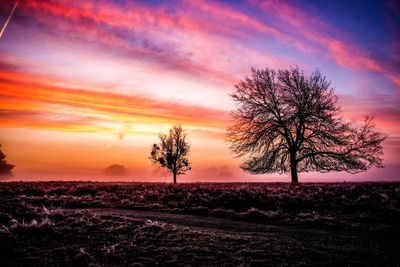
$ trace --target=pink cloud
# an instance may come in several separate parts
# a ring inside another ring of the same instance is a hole
[[[397,86],[400,86],[400,75],[392,73],[378,61],[374,60],[365,52],[354,44],[336,37],[331,36],[325,33],[327,32],[336,34],[337,30],[316,16],[299,8],[294,5],[290,5],[282,1],[262,1],[254,0],[253,2],[256,6],[261,8],[265,11],[277,17],[284,22],[290,24],[293,28],[293,30],[307,40],[312,42],[318,44],[323,51],[327,52],[327,56],[333,60],[339,66],[351,69],[372,71],[380,73],[385,76]]]
[[[31,11],[30,15],[51,30],[75,38],[79,38],[118,49],[133,56],[148,60],[154,60],[159,65],[205,78],[214,81],[232,85],[236,83],[238,74],[249,70],[251,66],[280,66],[292,64],[293,61],[283,57],[251,49],[232,39],[250,38],[252,39],[260,37],[253,30],[285,40],[289,43],[296,43],[292,38],[284,35],[279,31],[225,5],[193,1],[184,1],[184,8],[175,10],[171,14],[164,6],[148,7],[135,3],[131,3],[125,8],[107,2],[76,2],[67,4],[57,1],[46,2],[38,1],[27,1],[24,8]],[[140,40],[132,40],[122,36],[110,27],[128,31],[138,35]],[[240,56],[245,53],[247,57]]]

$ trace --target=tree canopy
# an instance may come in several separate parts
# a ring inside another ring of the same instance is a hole
[[[372,166],[383,167],[381,143],[386,137],[374,130],[373,117],[366,117],[363,125],[348,121],[341,117],[342,112],[337,103],[338,99],[326,78],[318,70],[307,76],[297,68],[275,70],[266,68],[261,70],[252,69],[252,75],[241,81],[235,86],[236,90],[231,96],[237,105],[237,109],[231,113],[233,120],[228,129],[228,139],[231,143],[231,149],[237,157],[245,157],[244,162],[241,167],[246,171],[256,174],[267,173],[284,173],[290,171],[293,185],[298,183],[298,172],[311,171],[323,172],[338,171],[345,171],[351,173],[365,171]]]

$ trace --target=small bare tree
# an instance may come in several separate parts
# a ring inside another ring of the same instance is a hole
[[[345,171],[351,173],[366,171],[370,166],[384,167],[380,157],[383,153],[381,143],[386,137],[374,131],[373,117],[367,117],[363,126],[358,126],[341,118],[341,110],[337,103],[337,97],[326,78],[318,71],[313,72],[310,76],[306,76],[297,68],[276,71],[268,68],[263,70],[252,69],[252,76],[244,79],[235,86],[236,90],[231,96],[238,106],[237,110],[232,113],[233,122],[228,129],[228,138],[231,142],[231,148],[237,157],[246,157],[241,167],[246,171],[256,174],[267,173],[280,173],[291,172],[292,184],[298,184],[298,172],[311,171],[323,172],[336,171]]]
[[[190,163],[188,159],[188,155],[190,147],[186,139],[186,135],[181,125],[178,125],[169,130],[169,135],[161,133],[159,136],[160,140],[160,144],[153,144],[151,152],[150,159],[153,163],[165,168],[173,174],[173,183],[176,184],[176,179],[177,175],[185,174],[189,170],[191,169]]]

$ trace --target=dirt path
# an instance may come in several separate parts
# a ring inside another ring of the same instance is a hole
[[[208,263],[218,259],[219,255],[227,260],[231,258],[238,262],[252,265],[257,263],[279,265],[318,265],[322,264],[357,265],[371,265],[375,266],[388,265],[394,262],[398,262],[399,242],[397,238],[389,233],[384,234],[358,231],[339,231],[331,229],[319,229],[293,226],[276,226],[237,221],[228,219],[193,215],[174,214],[163,212],[115,209],[80,209],[81,212],[88,213],[103,218],[110,218],[158,227],[162,226],[162,231],[143,227],[142,232],[150,231],[157,232],[152,241],[143,239],[142,243],[151,242],[151,248],[165,253],[165,245],[170,243],[170,249],[174,250],[178,245],[182,257],[190,258],[197,254],[203,254],[202,258],[208,257]],[[220,261],[221,265],[226,261]],[[191,260],[188,264],[193,265]]]
[[[109,208],[98,208],[94,209],[81,209],[81,211],[86,211],[98,215],[109,215],[123,217],[132,220],[136,220],[140,221],[151,220],[188,227],[202,229],[210,231],[223,231],[239,233],[254,233],[277,232],[285,231],[286,232],[294,231],[293,226],[292,228],[283,226],[275,226],[263,224],[259,224],[233,220],[229,219],[205,216],[188,215],[154,211],[132,210]],[[300,231],[310,231],[304,229]]]

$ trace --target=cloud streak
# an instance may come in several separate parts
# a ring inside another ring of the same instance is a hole
[[[49,114],[60,112],[66,112],[64,106],[75,108],[91,110],[100,117],[96,120],[113,121],[132,121],[143,123],[162,123],[171,124],[179,122],[190,125],[199,126],[214,127],[218,128],[224,125],[228,117],[227,112],[220,110],[207,108],[199,106],[192,106],[171,102],[161,101],[139,96],[128,96],[112,93],[91,91],[80,89],[75,89],[51,86],[42,83],[42,77],[29,74],[19,73],[5,73],[0,72],[0,85],[2,89],[0,92],[0,97],[7,98],[0,105],[0,109],[5,110],[13,109],[22,112],[25,110],[38,111],[43,110],[43,106],[50,105],[57,105],[57,108],[52,112],[48,110]],[[47,121],[49,117],[41,114],[44,121]],[[89,121],[93,121],[93,117]]]
[[[49,30],[63,33],[73,37],[82,39],[115,48],[136,58],[155,61],[160,66],[172,69],[225,84],[233,84],[238,81],[238,74],[249,69],[249,66],[265,64],[279,66],[293,62],[283,56],[277,56],[270,53],[247,48],[241,44],[241,40],[254,40],[259,37],[254,34],[254,30],[280,38],[286,38],[288,43],[295,41],[288,36],[284,37],[279,30],[259,22],[244,14],[237,12],[225,5],[210,6],[205,3],[186,1],[182,4],[182,8],[178,8],[171,11],[165,6],[150,7],[136,3],[130,3],[124,8],[114,4],[102,1],[98,2],[77,2],[67,5],[58,1],[26,1],[23,9]],[[237,55],[239,51],[246,54],[246,59]]]
[[[378,72],[384,75],[399,88],[400,86],[400,77],[398,74],[394,73],[379,62],[373,59],[358,47],[351,43],[336,37],[331,36],[327,33],[337,32],[337,30],[323,21],[313,14],[307,12],[293,5],[288,4],[283,1],[263,1],[253,0],[253,4],[262,9],[266,12],[275,14],[282,22],[287,23],[293,27],[294,31],[302,36],[306,40],[319,45],[321,49],[327,53],[328,57],[332,59],[337,64],[342,67],[358,70],[365,70]]]

